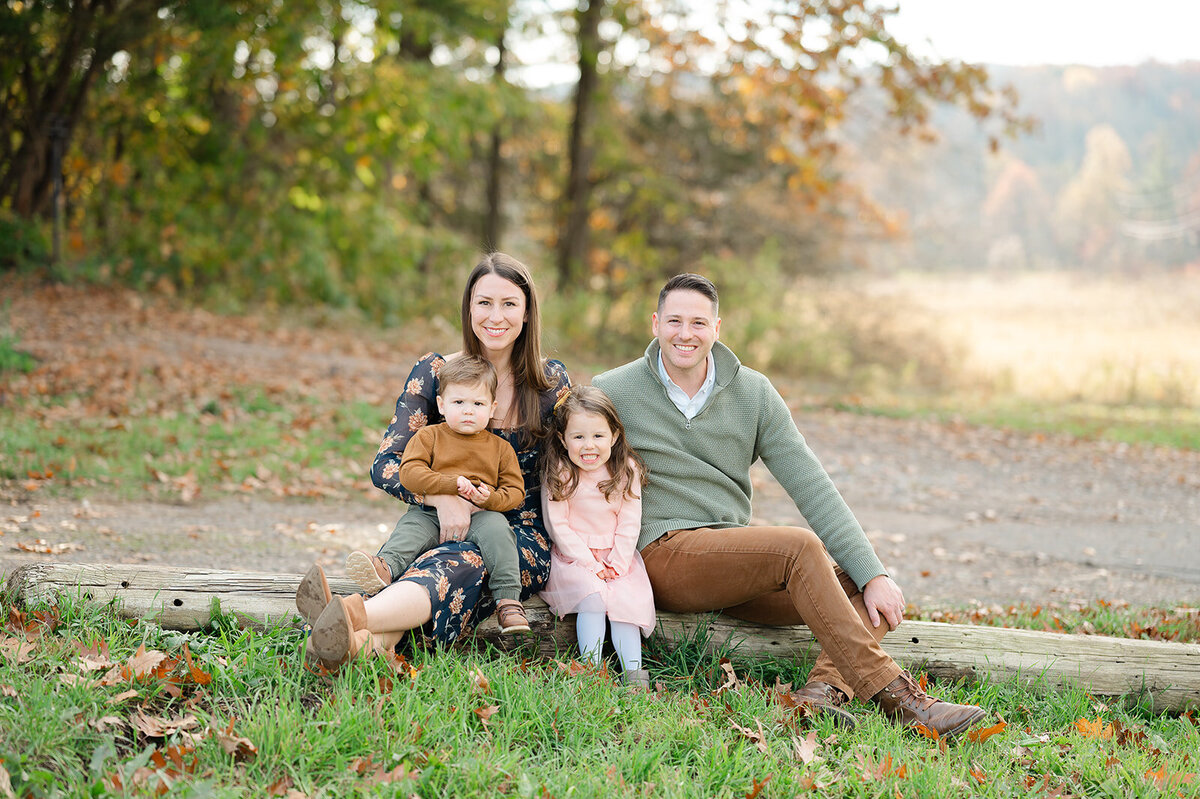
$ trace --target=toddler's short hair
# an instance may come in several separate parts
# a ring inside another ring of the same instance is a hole
[[[447,388],[451,385],[482,386],[488,390],[494,401],[498,387],[498,376],[492,364],[484,358],[468,355],[460,355],[445,362],[438,372],[438,396],[442,396]]]

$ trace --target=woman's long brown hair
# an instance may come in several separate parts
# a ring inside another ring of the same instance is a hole
[[[545,434],[540,405],[540,394],[552,387],[545,374],[545,367],[541,349],[541,327],[537,291],[530,273],[526,266],[511,256],[498,252],[492,252],[483,257],[469,275],[462,296],[461,317],[464,353],[486,358],[485,350],[471,327],[471,299],[474,286],[483,275],[494,274],[519,286],[525,298],[527,318],[515,342],[511,365],[514,380],[513,384],[518,413],[517,424],[535,438],[540,438]]]
[[[610,479],[601,482],[599,486],[607,501],[612,502],[615,494],[631,498],[641,496],[638,490],[647,484],[647,472],[644,462],[629,444],[622,424],[613,403],[600,389],[589,386],[575,386],[560,402],[555,410],[552,429],[545,442],[543,453],[542,485],[553,501],[562,501],[573,495],[578,486],[579,479],[577,467],[569,459],[563,436],[571,415],[580,412],[594,414],[603,417],[615,436],[608,464]]]

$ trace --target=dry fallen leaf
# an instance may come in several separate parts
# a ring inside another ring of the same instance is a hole
[[[11,664],[17,665],[29,662],[32,658],[31,652],[36,648],[35,643],[28,641],[21,641],[15,638],[0,638],[0,654],[10,661]]]
[[[490,705],[476,709],[474,712],[481,720],[483,724],[486,728],[491,719],[500,709],[498,705]]]
[[[813,729],[805,739],[793,738],[793,746],[796,757],[801,761],[806,764],[813,762],[817,758],[816,753],[820,746],[816,739],[817,733]]]
[[[129,689],[114,696],[106,702],[110,705],[117,704],[132,698],[137,698],[139,695],[138,691],[133,689]]]
[[[720,668],[726,673],[726,679],[723,685],[714,692],[718,695],[727,690],[738,690],[740,686],[738,679],[730,662],[728,659],[722,658],[720,662]]]
[[[126,720],[116,716],[103,716],[88,723],[102,733],[111,727],[122,726],[127,724]]]
[[[16,795],[12,788],[10,775],[4,767],[0,764],[0,798],[5,799],[16,799]]]
[[[765,735],[762,728],[761,721],[756,720],[757,726],[757,732],[746,728],[731,722],[730,726],[739,732],[745,738],[755,744],[758,749],[765,754],[769,752],[769,748],[765,740]]]
[[[472,694],[476,694],[485,695],[491,693],[490,681],[478,668],[471,671],[471,690]]]
[[[225,731],[213,729],[212,731],[225,752],[233,756],[236,761],[256,759],[258,748],[248,739],[233,734],[233,728],[237,718],[231,720]]]
[[[194,715],[190,714],[172,719],[149,715],[139,708],[130,719],[132,726],[148,737],[159,738],[181,731],[194,729],[199,726],[199,722]]]

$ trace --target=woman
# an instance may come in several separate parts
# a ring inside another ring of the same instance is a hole
[[[462,497],[449,495],[417,498],[398,483],[399,464],[409,438],[422,426],[442,421],[435,402],[438,370],[449,357],[430,352],[414,365],[371,470],[374,484],[408,504],[419,505],[422,499],[437,511],[444,543],[420,557],[400,578],[372,597],[331,598],[321,567],[314,565],[297,591],[297,607],[313,627],[310,648],[326,664],[341,662],[369,643],[382,650],[394,647],[406,630],[422,626],[438,642],[451,643],[495,610],[494,602],[483,591],[486,574],[477,545],[464,541],[473,506]],[[541,515],[540,477],[538,471],[540,444],[558,398],[569,391],[569,380],[562,362],[542,358],[537,294],[527,267],[506,254],[493,253],[484,257],[469,275],[462,297],[463,352],[488,359],[498,374],[497,409],[488,428],[514,446],[524,476],[526,495],[524,503],[506,514],[518,541],[523,601],[543,588],[549,571],[550,543]]]

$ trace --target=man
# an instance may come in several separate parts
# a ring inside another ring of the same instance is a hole
[[[723,611],[738,618],[771,625],[807,624],[822,648],[801,695],[807,702],[852,727],[854,719],[843,706],[856,695],[868,698],[899,725],[920,725],[946,736],[958,735],[986,715],[981,707],[943,702],[927,695],[882,649],[878,640],[903,621],[903,593],[885,570],[854,516],[799,432],[786,405],[767,377],[740,364],[734,353],[718,341],[720,326],[717,288],[703,276],[684,273],[669,280],[660,293],[651,326],[654,336],[643,358],[600,375],[593,382],[613,399],[632,445],[647,463],[651,482],[644,490],[640,549],[660,608],[677,612]],[[750,466],[761,457],[812,527],[748,526],[751,510]]]

